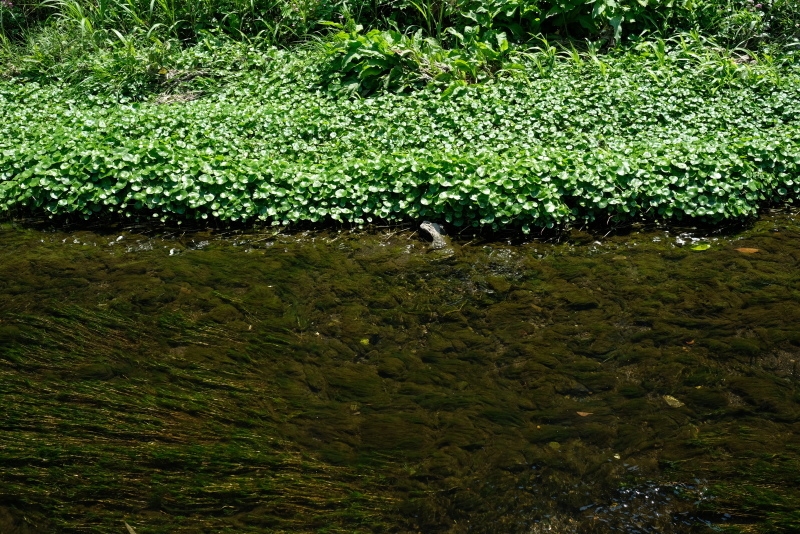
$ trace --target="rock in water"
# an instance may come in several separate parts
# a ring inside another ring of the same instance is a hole
[[[444,232],[439,224],[428,221],[424,221],[420,226],[420,228],[428,233],[432,236],[432,242],[431,247],[435,250],[446,248],[448,245],[447,240],[444,236]]]
[[[663,395],[664,400],[670,407],[677,408],[684,406],[684,403],[676,398],[670,395]]]

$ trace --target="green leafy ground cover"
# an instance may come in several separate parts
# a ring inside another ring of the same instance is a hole
[[[355,223],[433,218],[461,226],[521,229],[567,225],[574,222],[691,217],[710,222],[749,216],[765,205],[794,199],[798,193],[798,51],[800,47],[800,8],[791,0],[755,1],[563,0],[356,1],[352,2],[210,0],[205,3],[60,0],[41,2],[0,0],[0,211],[10,216],[33,214],[236,221],[266,220],[275,223],[335,221]]]
[[[235,50],[200,57],[205,62],[224,67],[189,77],[202,51],[189,50],[175,60],[172,102],[147,91],[126,95],[119,91],[97,96],[92,88],[49,82],[0,81],[0,206],[7,214],[113,214],[161,218],[212,218],[228,221],[261,219],[280,223],[335,220],[355,223],[430,218],[463,225],[527,229],[581,221],[695,217],[711,222],[752,215],[764,204],[794,199],[800,192],[797,169],[800,164],[800,73],[793,56],[742,58],[689,42],[662,41],[599,57],[588,53],[556,54],[551,50],[527,55],[522,76],[495,79],[446,93],[437,85],[407,93],[378,91],[365,98],[340,97],[321,84],[326,62],[319,51]]]

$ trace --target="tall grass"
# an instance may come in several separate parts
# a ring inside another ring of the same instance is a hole
[[[186,43],[196,43],[203,33],[211,31],[224,33],[236,37],[263,35],[285,42],[302,39],[314,30],[318,21],[333,17],[338,7],[328,0],[212,0],[204,1],[174,0],[46,0],[36,3],[25,0],[12,4],[7,0],[0,1],[0,35],[10,41],[25,42],[33,31],[57,22],[78,28],[84,35],[115,30],[121,34],[146,33],[164,38],[173,38]]]
[[[588,42],[592,52],[586,59],[602,65],[599,52],[607,52],[625,42],[637,46],[643,35],[653,54],[666,54],[666,45],[676,35],[697,35],[689,40],[704,49],[691,53],[719,55],[713,62],[723,84],[742,75],[737,62],[771,57],[766,47],[800,41],[800,3],[795,0],[711,0],[704,2],[648,0],[517,0],[317,0],[0,0],[0,75],[44,75],[81,83],[92,80],[121,86],[157,84],[161,70],[168,68],[178,50],[219,38],[257,46],[286,46],[330,35],[331,21],[354,28],[391,30],[405,36],[403,42],[417,43],[429,52],[417,55],[419,76],[473,83],[499,73],[513,75],[517,58],[526,54],[538,69],[547,69],[566,58],[581,62],[585,57],[565,42]],[[364,62],[360,79],[376,69]],[[363,48],[363,38],[353,33],[352,44]],[[754,54],[743,50],[762,50]]]
[[[668,2],[656,0],[523,0],[512,2],[504,0],[126,0],[0,0],[0,35],[9,40],[25,40],[27,31],[56,19],[67,20],[87,32],[114,29],[124,34],[134,31],[153,31],[186,42],[195,42],[203,31],[219,31],[235,37],[269,35],[282,42],[305,40],[320,28],[318,22],[348,16],[367,28],[387,29],[390,23],[402,32],[423,28],[427,36],[442,40],[448,27],[463,33],[466,26],[506,32],[510,41],[524,42],[541,33],[586,38],[609,36],[612,29],[615,40],[647,31],[666,35],[694,30],[713,36],[725,46],[752,46],[769,41],[787,42],[800,36],[800,3],[795,0],[710,0],[701,2],[682,0]]]

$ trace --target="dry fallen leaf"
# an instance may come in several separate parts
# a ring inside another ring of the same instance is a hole
[[[580,416],[585,417],[585,416],[592,415],[592,413],[590,412],[585,412],[577,411],[579,412],[575,412]]]
[[[744,248],[738,248],[734,250],[744,253],[752,254],[753,253],[759,252],[760,249],[743,247]]]

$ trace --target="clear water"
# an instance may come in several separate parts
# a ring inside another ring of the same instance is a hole
[[[575,231],[561,238],[510,243],[475,236],[454,240],[453,254],[431,253],[423,237],[408,227],[364,232],[199,231],[128,227],[52,231],[40,225],[5,224],[0,231],[0,396],[0,532],[123,532],[125,520],[139,533],[242,532],[701,533],[724,527],[751,532],[794,531],[799,505],[797,361],[800,357],[800,228],[795,214],[773,213],[737,232],[706,234],[692,228],[642,228],[606,236]]]

